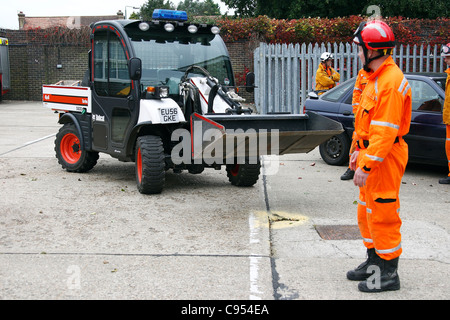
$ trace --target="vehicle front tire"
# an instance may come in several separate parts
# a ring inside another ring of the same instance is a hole
[[[163,144],[161,138],[158,136],[149,135],[139,137],[137,140],[135,152],[136,166],[136,181],[139,192],[143,194],[156,194],[162,192],[165,182],[165,161]]]
[[[243,187],[247,187],[252,186],[256,183],[258,179],[260,174],[261,164],[258,158],[257,164],[250,164],[247,158],[244,164],[227,164],[226,166],[227,176],[232,185]]]
[[[88,151],[82,150],[80,142],[79,132],[78,131],[73,123],[67,123],[62,127],[61,127],[56,136],[55,143],[56,158],[58,159],[58,163],[65,169],[70,172],[76,172],[80,173],[89,171],[95,166],[99,157],[98,152]]]
[[[332,137],[328,140],[322,143],[319,147],[319,151],[322,158],[326,163],[330,165],[334,165],[338,166],[346,164],[349,160],[350,140],[347,134],[344,132],[340,134]]]

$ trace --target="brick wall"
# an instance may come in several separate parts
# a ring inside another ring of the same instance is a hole
[[[2,36],[7,37],[9,42],[11,77],[11,91],[3,97],[7,100],[27,100],[38,101],[42,99],[42,85],[55,83],[61,80],[81,80],[87,68],[89,45],[88,41],[80,40],[78,35],[62,35],[57,32],[42,30],[2,30]],[[243,80],[245,69],[253,70],[253,50],[257,47],[255,43],[243,41],[226,44],[231,58],[234,72]],[[247,102],[253,102],[253,94],[241,90],[240,95],[246,98]],[[241,80],[239,85],[245,85]],[[61,64],[61,68],[56,67]]]

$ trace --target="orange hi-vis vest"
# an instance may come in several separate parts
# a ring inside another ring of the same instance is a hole
[[[406,78],[390,56],[389,56],[375,72],[369,74],[368,81],[360,100],[360,105],[355,116],[355,124],[356,138],[361,141],[360,148],[363,144],[367,145],[367,150],[363,158],[359,162],[359,166],[363,171],[368,173],[375,167],[379,165],[390,152],[395,142],[400,139],[409,132],[411,117],[411,88]]]

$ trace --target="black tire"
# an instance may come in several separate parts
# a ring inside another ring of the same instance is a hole
[[[232,185],[243,187],[247,187],[252,186],[256,183],[259,177],[261,165],[259,159],[256,164],[249,164],[247,158],[244,164],[238,164],[226,165],[227,176]]]
[[[347,134],[345,132],[338,135],[334,136],[328,140],[322,143],[319,147],[320,154],[322,158],[327,164],[339,166],[348,163],[349,160],[350,140]]]
[[[143,194],[154,194],[161,193],[163,189],[165,181],[165,161],[163,144],[161,138],[158,136],[149,135],[139,137],[137,140],[135,152],[136,166],[136,181],[139,192]]]
[[[55,143],[55,151],[58,162],[63,168],[70,172],[76,172],[80,173],[89,171],[95,166],[99,157],[98,152],[86,151],[81,149],[79,132],[78,131],[73,123],[67,123],[62,127],[60,128],[56,136]]]

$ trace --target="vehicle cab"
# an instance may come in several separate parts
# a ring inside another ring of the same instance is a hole
[[[166,130],[156,125],[170,125],[177,127],[185,123],[192,112],[208,113],[208,92],[200,90],[199,97],[203,110],[194,110],[192,105],[183,100],[187,96],[182,92],[189,89],[179,86],[188,73],[194,87],[207,86],[202,79],[205,75],[197,68],[189,68],[194,65],[203,68],[225,86],[234,86],[234,79],[230,59],[225,45],[219,34],[220,30],[215,26],[187,23],[185,11],[155,10],[152,21],[118,20],[97,22],[92,26],[90,59],[89,64],[89,75],[92,92],[92,112],[93,150],[107,152],[119,158],[125,158],[132,153],[132,147],[127,142],[132,140],[140,130]],[[152,123],[152,129],[142,127]],[[225,110],[215,110],[216,113]]]

